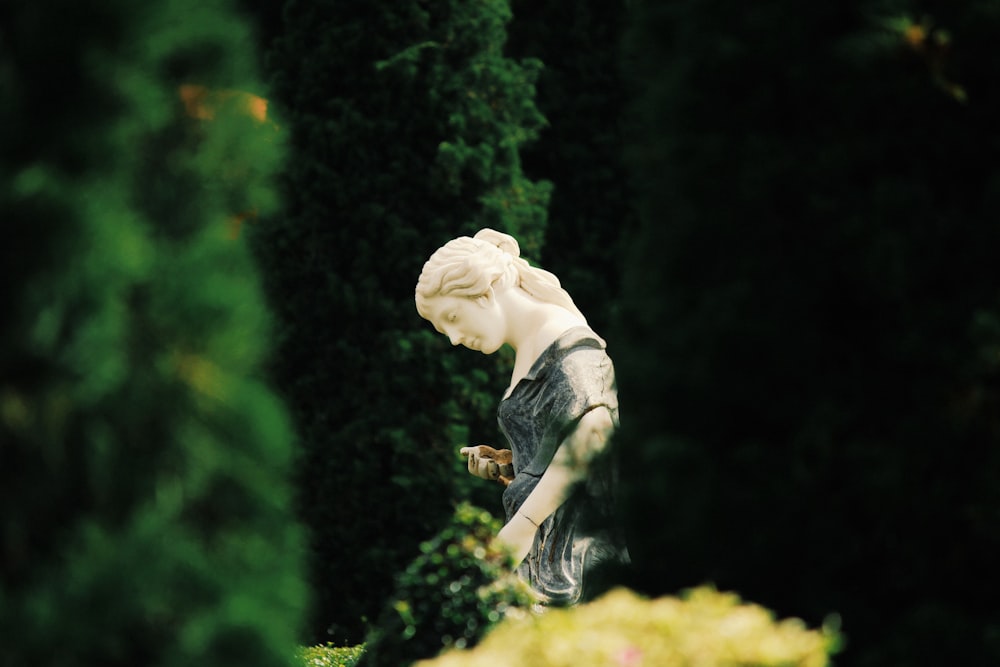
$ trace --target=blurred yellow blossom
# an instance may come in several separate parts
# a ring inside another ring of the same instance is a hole
[[[417,667],[521,667],[528,665],[543,667],[719,667],[732,665],[770,667],[825,667],[839,640],[832,629],[810,630],[798,619],[778,621],[763,607],[742,602],[737,595],[703,587],[692,590],[682,598],[670,597],[648,600],[626,589],[616,589],[596,601],[570,609],[551,609],[537,615],[509,620],[501,624],[473,650],[453,650],[437,658],[417,663]]]

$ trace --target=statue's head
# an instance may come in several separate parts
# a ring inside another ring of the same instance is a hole
[[[476,298],[486,295],[490,288],[499,281],[505,285],[516,284],[517,272],[513,262],[519,255],[519,247],[514,237],[489,229],[483,229],[473,237],[460,237],[453,239],[433,253],[424,266],[416,285],[415,298],[417,309],[423,318],[427,318],[427,305],[431,299],[446,296]]]
[[[501,346],[495,342],[505,314],[496,297],[498,292],[509,289],[518,289],[537,301],[559,305],[584,319],[554,275],[542,269],[530,266],[520,255],[519,245],[512,236],[488,228],[480,230],[474,237],[459,237],[450,241],[433,253],[424,266],[416,285],[415,300],[418,313],[454,342],[488,354]],[[459,318],[476,330],[456,331]]]
[[[519,281],[516,263],[519,258],[519,247],[514,237],[489,229],[483,229],[473,237],[457,237],[438,249],[426,262],[416,285],[415,302],[419,314],[452,340],[453,344],[461,344],[488,354],[502,346],[503,312],[495,300],[496,290],[517,286]]]

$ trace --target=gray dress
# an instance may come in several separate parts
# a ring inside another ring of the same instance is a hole
[[[514,479],[503,493],[503,504],[508,522],[535,487],[563,440],[574,431],[582,416],[595,408],[607,407],[617,427],[618,407],[613,365],[605,350],[605,342],[587,327],[577,327],[566,332],[545,350],[498,408],[498,421],[513,453]],[[584,577],[595,566],[609,561],[627,563],[628,553],[613,520],[613,496],[615,473],[609,457],[601,457],[599,465],[591,465],[586,481],[578,485],[569,499],[541,524],[530,552],[519,569],[519,574],[550,604],[574,604],[585,596]]]

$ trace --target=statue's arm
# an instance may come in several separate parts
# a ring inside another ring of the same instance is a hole
[[[565,502],[575,484],[586,477],[591,461],[602,452],[614,428],[612,416],[608,408],[601,406],[587,412],[580,420],[574,430],[558,447],[550,463],[534,488],[511,519],[498,534],[498,539],[510,549],[516,562],[520,563],[530,551],[538,526]]]

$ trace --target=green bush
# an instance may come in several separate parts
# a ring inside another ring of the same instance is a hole
[[[367,651],[359,664],[365,667],[402,667],[416,660],[433,656],[446,649],[474,646],[488,630],[509,615],[521,613],[535,602],[528,586],[516,576],[506,553],[492,542],[500,524],[487,512],[467,504],[457,506],[452,522],[436,536],[420,546],[421,553],[397,579],[396,587],[366,644]]]
[[[534,667],[733,667],[824,667],[840,640],[833,629],[809,630],[797,618],[776,622],[770,612],[758,605],[742,604],[737,596],[699,587],[681,598],[671,597],[647,600],[626,589],[617,589],[591,603],[568,609],[550,609],[541,614],[505,621],[472,651],[452,651],[434,659],[418,663],[418,667],[497,667],[530,665]]]
[[[0,7],[0,216],[10,237],[0,252],[0,291],[4,316],[0,345],[0,665],[120,666],[287,665],[295,648],[305,590],[300,577],[299,530],[290,509],[291,432],[284,408],[259,377],[268,348],[268,318],[249,251],[230,235],[227,218],[247,207],[274,205],[275,194],[267,179],[280,167],[281,148],[270,131],[242,111],[220,103],[212,121],[193,117],[184,106],[181,85],[259,92],[247,30],[225,2],[194,0],[86,3],[54,0],[13,1]]]

